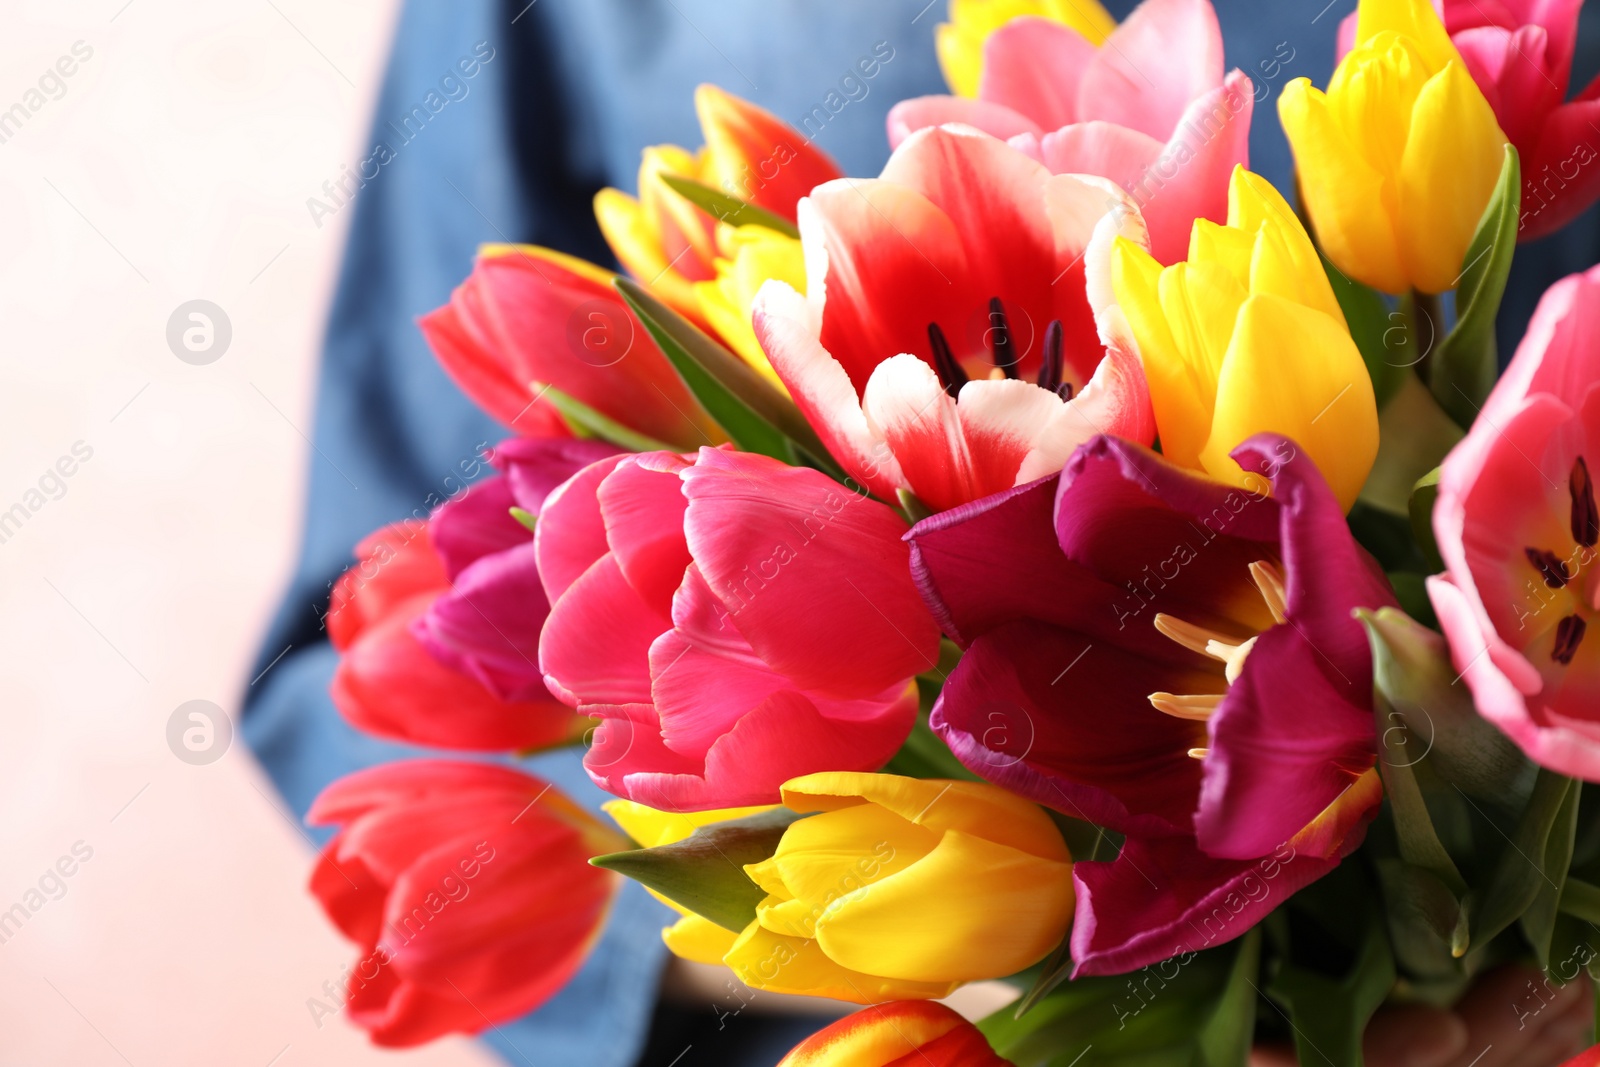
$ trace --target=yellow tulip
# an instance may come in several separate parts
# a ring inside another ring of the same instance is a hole
[[[684,813],[660,811],[629,800],[614,800],[603,804],[603,809],[639,846],[650,848],[676,843],[690,836],[695,830],[713,823],[737,819],[771,810],[772,805]],[[647,891],[681,915],[674,925],[663,930],[663,941],[675,955],[696,962],[717,965],[733,945],[737,934],[690,911],[652,890]]]
[[[950,0],[949,21],[936,27],[936,48],[942,71],[952,92],[963,97],[976,97],[981,79],[984,46],[989,36],[1012,19],[1028,16],[1047,18],[1073,29],[1094,45],[1099,46],[1117,25],[1098,0]]]
[[[1340,270],[1369,286],[1396,294],[1411,289],[1437,294],[1457,286],[1466,250],[1496,185],[1507,139],[1428,0],[1360,0],[1355,47],[1339,65],[1324,94],[1302,77],[1286,86],[1279,100],[1280,117],[1297,162],[1304,203],[1324,251]]]
[[[914,779],[882,774],[824,772],[790,780],[782,789],[784,803],[795,812],[819,812],[789,825],[771,859],[745,866],[746,873],[768,894],[724,958],[739,979],[755,988],[866,1003],[895,999],[937,999],[968,981],[1006,976],[1032,965],[1058,945],[1071,923],[1074,901],[1070,854],[1056,827],[1042,809],[1001,788],[984,783]]]
[[[776,374],[754,332],[750,313],[756,294],[767,279],[781,279],[803,295],[806,279],[801,241],[761,226],[749,225],[735,227],[722,224],[717,235],[719,255],[715,262],[716,280],[693,283],[703,317],[727,345],[787,395],[787,390]]]
[[[703,317],[695,283],[719,280],[718,220],[670,187],[665,177],[685,178],[794,222],[797,201],[819,184],[842,176],[836,164],[804,135],[765,110],[711,85],[700,85],[695,94],[695,108],[706,143],[697,153],[669,144],[644,149],[638,179],[638,198],[608,187],[595,196],[594,209],[603,235],[624,268],[670,307],[704,327],[716,328]]]
[[[1376,457],[1378,438],[1377,410],[1371,381],[1311,241],[1281,195],[1263,178],[1237,167],[1230,182],[1228,225],[1195,220],[1187,260],[1165,268],[1136,244],[1119,237],[1111,253],[1112,290],[1135,340],[1148,383],[1162,452],[1175,463],[1247,488],[1260,486],[1259,476],[1244,473],[1228,453],[1255,433],[1283,433],[1307,451],[1347,510],[1354,502]]]

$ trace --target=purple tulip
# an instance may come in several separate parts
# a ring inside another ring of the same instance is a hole
[[[499,444],[491,460],[502,473],[473,486],[464,496],[435,510],[428,530],[452,584],[412,625],[413,634],[440,662],[469,675],[504,700],[544,700],[549,697],[538,664],[538,641],[549,607],[537,570],[532,532],[509,513],[513,505],[537,517],[547,495],[584,466],[618,452],[613,446],[596,440],[515,438]]]
[[[917,583],[946,633],[967,648],[931,715],[934,728],[970,770],[1049,807],[1127,835],[1116,860],[1076,864],[1077,910],[1071,946],[1077,974],[1119,973],[1240,936],[1296,890],[1320,877],[1358,846],[1382,796],[1376,771],[1370,651],[1351,610],[1395,603],[1383,574],[1349,534],[1341,507],[1310,460],[1287,437],[1261,433],[1232,453],[1241,466],[1263,476],[1256,494],[1175,467],[1144,447],[1103,435],[1081,446],[1060,474],[933,516],[910,532]]]

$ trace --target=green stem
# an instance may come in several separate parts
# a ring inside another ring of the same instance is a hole
[[[1443,338],[1444,332],[1443,314],[1439,296],[1414,290],[1410,295],[1411,336],[1421,354],[1416,365],[1416,371],[1424,382],[1428,382],[1430,369],[1429,356]]]

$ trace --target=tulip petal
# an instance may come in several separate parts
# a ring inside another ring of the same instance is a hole
[[[849,492],[815,470],[789,467],[763,456],[703,449],[696,464],[682,476],[689,505],[684,527],[691,553],[711,589],[743,588],[749,591],[732,606],[734,623],[764,661],[800,688],[847,699],[870,696],[933,665],[939,636],[907,573],[908,547],[900,540],[905,524],[886,506]],[[839,647],[858,649],[860,654],[840,659]]]
[[[1269,294],[1252,296],[1241,309],[1218,383],[1215,416],[1199,461],[1212,476],[1245,488],[1260,484],[1228,454],[1246,439],[1264,431],[1292,435],[1313,460],[1344,508],[1352,506],[1376,458],[1378,431],[1376,401],[1370,378],[1359,352],[1343,324],[1309,308]],[[1282,345],[1285,337],[1296,338],[1292,357],[1286,360]]]
[[[525,530],[523,544],[476,561],[458,576],[452,589],[438,597],[413,626],[412,632],[436,659],[476,679],[483,687],[505,700],[543,701],[549,698],[538,664],[538,637],[548,613],[548,603],[538,575],[533,544]]]
[[[1097,47],[1074,30],[1048,19],[1027,16],[1011,20],[990,35],[984,46],[984,65],[978,95],[983,101],[1003,105],[1027,117],[1044,130],[1054,130],[1079,120],[1080,114],[1078,95],[1079,83],[1097,55]]]
[[[584,468],[550,494],[546,500],[535,534],[536,555],[540,576],[549,600],[552,604],[596,562],[609,551],[604,522],[597,496],[597,488],[626,456],[616,455],[595,462]]]
[[[764,109],[709,84],[702,84],[695,91],[695,107],[705,139],[708,170],[704,177],[717,188],[736,189],[740,197],[792,221],[798,201],[816,186],[843,176],[837,164],[811,140]],[[768,166],[777,173],[772,178],[765,177]],[[752,180],[752,171],[761,176]]]
[[[933,999],[948,996],[961,982],[923,982],[892,979],[868,973],[851,971],[830,960],[815,940],[776,934],[753,922],[738,937],[723,961],[740,981],[753,988],[782,993],[827,997],[851,1003],[875,1004],[898,999]]]
[[[1208,0],[1145,0],[1113,31],[1084,74],[1078,90],[1080,100],[1093,102],[1093,117],[1138,130],[1165,143],[1191,101],[1222,83],[1224,74],[1223,41],[1216,14]]]
[[[1363,158],[1332,114],[1328,97],[1301,77],[1285,86],[1279,98],[1279,115],[1298,164],[1303,200],[1321,246],[1339,269],[1362,283],[1389,293],[1404,293],[1410,285],[1402,260],[1399,239],[1389,220],[1388,210],[1373,210],[1394,198],[1386,195],[1386,178]]]
[[[913,133],[921,129],[955,123],[974,127],[1003,140],[1022,135],[1041,136],[1045,130],[1024,114],[997,103],[967,97],[932,95],[901,100],[891,108],[887,120],[890,149],[896,149]]]
[[[1497,184],[1506,140],[1488,104],[1461,62],[1453,61],[1427,82],[1416,101],[1400,167],[1399,236],[1403,259],[1415,286],[1425,292],[1438,293],[1454,288],[1464,272],[1466,251]]]
[[[554,602],[539,640],[539,661],[549,690],[565,703],[625,704],[650,700],[649,648],[657,636],[670,627],[670,619],[648,602],[628,583],[615,557],[609,553],[596,562]]]
[[[687,507],[678,474],[689,467],[689,463],[674,453],[651,453],[623,458],[599,484],[596,494],[605,526],[606,540],[625,578],[646,602],[663,614],[670,612],[673,595],[691,561],[682,530],[683,515]]]
[[[962,981],[1018,972],[1042,958],[1058,944],[1071,919],[1074,896],[1069,864],[1040,858],[968,833],[946,832],[934,848],[911,865],[871,884],[870,888],[844,894],[826,908],[816,924],[816,939],[829,958],[846,967],[904,980],[929,981]],[[926,937],[927,930],[940,930],[939,937]]]
[[[899,463],[908,486],[930,507],[941,510],[1010,486],[1015,467],[995,481],[980,484],[958,414],[958,403],[949,397],[930,366],[913,355],[900,354],[881,361],[866,384],[861,406],[873,433],[881,436]],[[1020,453],[1014,459],[1020,464]]]

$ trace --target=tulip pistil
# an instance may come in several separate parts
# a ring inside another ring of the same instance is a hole
[[[1562,618],[1557,625],[1555,642],[1551,655],[1552,659],[1563,666],[1569,665],[1575,656],[1581,641],[1586,631],[1587,625],[1584,619],[1578,615],[1574,614]]]
[[[928,333],[935,371],[948,396],[954,399],[958,398],[960,390],[969,380],[967,374],[955,358],[941,329],[937,323],[928,323]]]
[[[990,344],[991,358],[994,366],[1002,372],[1005,378],[1014,379],[1019,377],[1017,366],[1019,361],[1016,349],[1002,301],[999,297],[992,297],[989,302],[989,316],[990,324],[987,335]]]
[[[1575,461],[1569,477],[1569,488],[1572,500],[1571,515],[1571,530],[1574,541],[1586,547],[1594,547],[1600,539],[1600,512],[1597,507],[1593,484],[1584,458],[1580,455]]]

